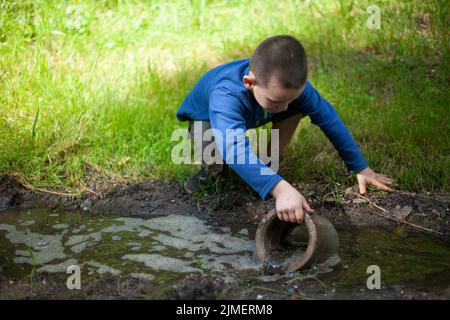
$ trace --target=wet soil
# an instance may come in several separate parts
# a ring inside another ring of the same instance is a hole
[[[402,238],[408,243],[414,243],[422,239],[439,242],[441,247],[448,248],[449,239],[450,195],[446,193],[422,194],[397,191],[393,193],[371,192],[363,199],[355,193],[356,189],[348,186],[336,187],[325,184],[295,186],[308,200],[317,213],[330,220],[348,243],[360,239],[361,246],[347,254],[349,264],[342,264],[333,273],[309,271],[291,275],[255,275],[255,270],[241,271],[232,282],[225,280],[223,275],[211,273],[191,273],[175,279],[163,279],[157,282],[123,275],[104,274],[85,285],[82,290],[68,290],[64,276],[43,271],[35,274],[32,281],[28,278],[13,277],[0,270],[0,298],[13,299],[35,298],[44,299],[86,298],[91,299],[218,299],[222,298],[241,299],[375,299],[450,299],[450,278],[440,268],[434,276],[440,282],[429,285],[433,276],[426,272],[431,268],[426,263],[418,264],[416,269],[428,276],[422,281],[412,281],[407,277],[402,281],[386,281],[381,290],[369,290],[366,285],[367,273],[351,269],[370,260],[382,263],[384,259],[374,246],[377,242],[391,254],[402,255],[407,248],[401,248]],[[196,196],[189,196],[178,182],[171,180],[145,181],[138,183],[112,186],[75,196],[64,196],[45,192],[29,190],[13,177],[4,174],[0,179],[0,214],[14,210],[22,211],[37,208],[46,208],[49,213],[62,211],[88,214],[92,216],[101,214],[146,219],[173,215],[195,217],[206,223],[213,231],[228,232],[253,240],[257,226],[263,215],[274,207],[274,200],[263,201],[243,183],[235,179],[221,184],[220,190],[207,190]],[[425,249],[434,245],[420,242],[425,261],[432,250]],[[411,270],[391,270],[392,279],[403,279],[401,273]],[[390,247],[391,235],[396,237],[395,248]],[[418,225],[435,232],[430,232],[416,227]],[[447,260],[448,256],[446,251],[441,258]],[[370,242],[370,249],[364,246]],[[360,257],[365,257],[362,261],[356,260]],[[388,245],[383,247],[383,239]]]

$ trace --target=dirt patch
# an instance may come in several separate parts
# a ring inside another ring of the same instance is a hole
[[[33,191],[26,188],[14,177],[6,175],[0,176],[0,211],[10,208],[27,209],[42,207],[53,209],[80,210],[92,213],[102,212],[103,213],[116,213],[125,216],[137,216],[166,215],[175,212],[180,211],[184,212],[189,205],[187,197],[176,182],[168,180],[146,181],[135,184],[126,184],[112,187],[92,193],[85,193],[79,196],[64,196],[41,191]]]
[[[262,285],[253,278],[245,277],[231,285],[224,285],[223,278],[194,274],[188,275],[176,285],[170,284],[163,285],[141,279],[119,276],[115,277],[107,276],[86,284],[83,290],[68,290],[64,279],[56,275],[43,272],[36,274],[32,282],[28,279],[13,281],[0,274],[0,299],[4,300],[17,299],[109,299],[132,300],[141,299],[168,299],[172,300],[187,299],[201,300],[206,299],[248,299],[267,300],[280,299],[295,300],[336,299],[404,299],[409,300],[450,299],[450,288],[431,291],[424,287],[394,285],[385,287],[381,290],[369,290],[363,287],[346,289],[342,288],[337,289],[334,285],[326,286],[315,277],[306,277],[288,280],[282,279]]]
[[[206,190],[200,197],[188,196],[178,182],[171,180],[158,180],[114,186],[104,190],[96,190],[97,195],[89,192],[77,197],[63,196],[37,191],[31,191],[23,187],[14,177],[3,175],[0,179],[0,211],[10,208],[22,209],[41,208],[72,210],[80,210],[92,213],[111,213],[127,216],[147,217],[173,214],[192,215],[206,220],[210,223],[219,227],[229,227],[232,231],[241,230],[243,224],[247,224],[249,234],[253,237],[257,226],[263,215],[275,206],[274,200],[263,201],[245,184],[235,180],[222,187],[223,192],[211,191]],[[397,191],[393,193],[370,192],[365,199],[357,196],[355,187],[343,187],[337,189],[329,185],[318,184],[296,186],[308,200],[316,211],[336,225],[403,227],[414,232],[427,232],[411,225],[416,224],[436,231],[448,238],[450,231],[449,221],[450,213],[450,194],[446,193],[421,194]],[[401,220],[409,224],[394,221],[388,218]]]

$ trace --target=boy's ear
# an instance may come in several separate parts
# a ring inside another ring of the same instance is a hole
[[[243,82],[245,87],[250,90],[251,89],[253,88],[256,83],[256,79],[254,75],[250,73],[249,75],[245,75],[243,78]]]

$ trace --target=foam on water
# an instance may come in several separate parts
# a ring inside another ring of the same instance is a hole
[[[15,249],[10,262],[16,264],[28,264],[37,266],[39,270],[54,273],[65,272],[69,265],[76,264],[102,274],[107,273],[114,275],[126,274],[143,279],[154,279],[157,272],[184,273],[212,271],[223,273],[247,269],[258,270],[260,263],[255,253],[255,244],[253,240],[246,238],[246,231],[234,236],[231,231],[218,233],[200,219],[188,216],[172,215],[148,219],[125,217],[101,217],[77,216],[64,213],[49,215],[45,212],[32,210],[30,215],[22,215],[4,213],[0,218],[0,222],[9,221],[0,225],[0,236],[7,240],[10,246]],[[33,226],[33,231],[24,228]]]

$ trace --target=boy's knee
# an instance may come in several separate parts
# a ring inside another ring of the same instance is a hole
[[[205,141],[204,139],[204,135],[207,130],[211,129],[210,121],[194,120],[189,121],[189,133],[192,141],[193,141],[195,157],[197,161],[201,162],[201,166],[206,169],[208,173],[212,175],[216,175],[222,172],[224,168],[224,164],[214,162],[215,152],[212,156],[204,153],[206,147],[215,141],[213,136],[211,140]],[[215,148],[215,149],[217,153],[217,148]]]

